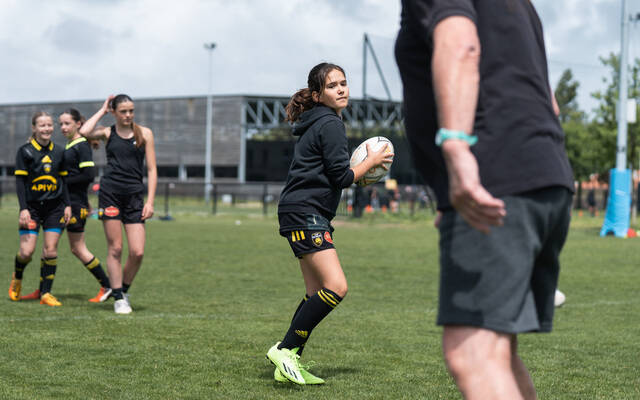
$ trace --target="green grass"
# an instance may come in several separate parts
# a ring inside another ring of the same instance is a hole
[[[60,243],[58,270],[53,292],[63,303],[63,308],[49,308],[33,302],[11,303],[6,294],[18,244],[16,207],[4,201],[0,213],[0,276],[4,277],[0,302],[0,399],[23,399],[445,399],[460,398],[445,370],[440,351],[440,328],[434,325],[438,282],[437,233],[429,220],[370,216],[359,222],[338,218],[334,240],[349,282],[349,296],[314,332],[303,357],[318,362],[312,371],[328,381],[322,387],[301,387],[273,382],[273,368],[263,356],[271,345],[282,337],[304,290],[297,263],[284,239],[277,235],[277,218],[246,215],[222,216],[183,213],[170,223],[154,220],[147,223],[148,239],[144,264],[131,290],[132,316],[115,316],[112,301],[97,305],[86,301],[97,293],[97,283],[68,250],[66,235]],[[529,367],[541,399],[640,399],[640,262],[639,239],[598,238],[599,219],[575,217],[563,257],[560,287],[567,295],[567,304],[557,311],[553,334],[520,336],[521,355]],[[87,228],[88,247],[104,260],[105,244],[100,222],[90,219]],[[37,252],[25,273],[24,294],[36,288],[39,272]]]

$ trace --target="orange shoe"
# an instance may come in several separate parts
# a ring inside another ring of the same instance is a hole
[[[13,274],[12,277],[10,285],[9,292],[8,290],[9,298],[13,301],[19,301],[20,299],[21,285],[21,280],[17,279],[15,279],[15,274]]]
[[[40,298],[40,291],[41,290],[37,289],[35,291],[31,293],[20,297],[21,300],[39,300]]]
[[[98,293],[95,297],[88,300],[89,302],[96,303],[102,302],[106,301],[109,297],[111,297],[112,292],[112,288],[107,288],[101,287]]]
[[[40,304],[45,304],[51,306],[60,306],[62,305],[54,296],[49,293],[44,293],[41,298],[40,300]]]

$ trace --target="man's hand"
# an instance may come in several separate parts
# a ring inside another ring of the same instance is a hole
[[[460,140],[447,140],[442,145],[443,156],[446,162],[449,180],[449,196],[452,205],[463,218],[474,228],[488,234],[491,226],[501,226],[506,213],[504,202],[492,196],[480,183],[478,164],[467,143]]]

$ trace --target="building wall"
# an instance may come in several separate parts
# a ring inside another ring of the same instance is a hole
[[[204,166],[205,158],[206,96],[196,97],[145,99],[134,99],[136,111],[136,122],[152,129],[155,140],[158,166],[176,166],[182,164],[188,166]],[[102,105],[102,101],[79,101],[58,103],[34,104],[0,105],[0,167],[13,167],[17,148],[27,141],[31,134],[31,116],[38,111],[46,111],[54,116],[54,123],[65,109],[75,107],[88,119]],[[243,96],[220,96],[213,98],[213,123],[212,162],[215,167],[237,166],[240,158],[241,119]],[[94,159],[99,166],[105,164],[104,145],[98,150],[94,151]],[[62,146],[66,141],[56,125],[53,141]],[[110,126],[114,121],[110,114],[100,120],[101,125]]]

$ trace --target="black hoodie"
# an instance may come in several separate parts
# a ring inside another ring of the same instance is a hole
[[[344,124],[339,116],[330,108],[323,105],[319,105],[301,114],[300,119],[293,127],[293,136],[300,136],[295,146],[293,161],[290,166],[286,182],[281,194],[278,209],[278,214],[289,213],[316,213],[330,220],[334,217],[340,200],[342,189],[348,187],[353,183],[354,175],[350,168],[349,159],[348,144]]]

